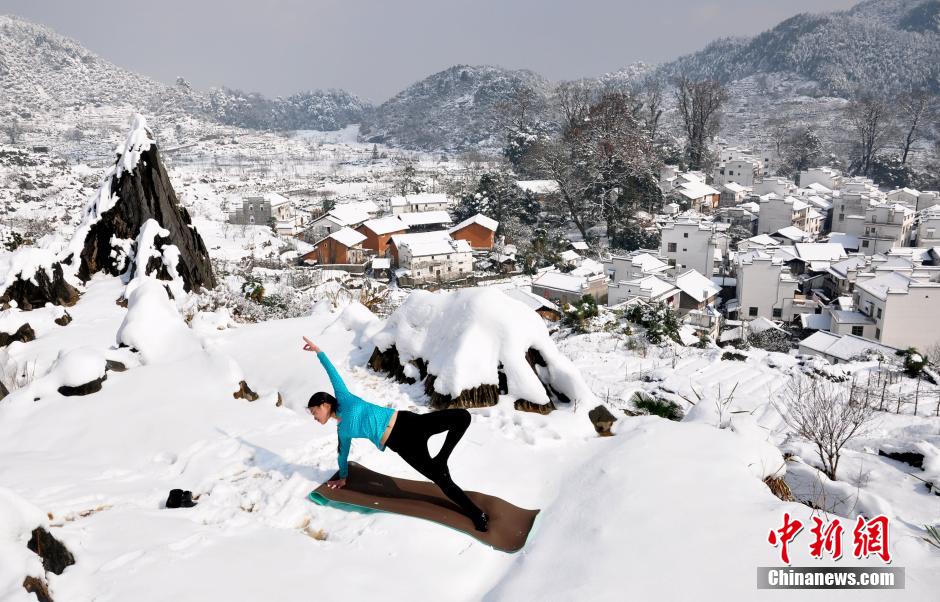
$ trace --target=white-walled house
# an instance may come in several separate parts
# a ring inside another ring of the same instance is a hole
[[[394,196],[389,198],[388,203],[388,210],[393,215],[411,212],[440,211],[445,211],[449,209],[452,204],[450,197],[442,193],[417,193],[403,196]]]
[[[915,347],[923,352],[940,342],[940,301],[940,274],[936,271],[916,271],[910,275],[899,272],[889,272],[856,282],[854,297],[855,308],[874,322],[873,338],[887,345],[898,348]]]
[[[730,238],[724,231],[729,227],[725,224],[691,219],[681,219],[664,225],[661,231],[661,243],[659,255],[667,260],[676,272],[690,268],[696,270],[709,277],[720,270],[727,255]]]
[[[760,160],[755,158],[743,156],[734,159],[730,159],[722,162],[714,168],[712,176],[715,183],[719,185],[734,183],[747,187],[753,187],[755,183],[760,180],[762,173],[762,165]]]
[[[639,299],[651,303],[657,303],[662,302],[674,309],[678,308],[681,291],[674,283],[665,278],[655,275],[651,275],[629,280],[616,281],[608,285],[607,305],[613,306],[634,299]]]
[[[638,279],[651,275],[666,275],[670,267],[668,262],[656,256],[652,252],[639,250],[624,256],[620,255],[611,255],[610,262],[613,282]]]
[[[780,177],[770,177],[762,180],[754,185],[753,190],[753,194],[760,196],[773,193],[781,197],[787,196],[795,191],[796,187],[794,183],[788,179]]]
[[[396,275],[403,284],[420,284],[430,282],[446,281],[463,278],[472,273],[472,249],[467,241],[450,239],[433,233],[406,234],[393,237],[397,253],[397,266]],[[437,236],[422,236],[428,234]]]
[[[842,173],[838,170],[828,167],[817,167],[801,171],[799,175],[799,185],[803,188],[807,188],[814,184],[820,184],[831,191],[842,188],[843,180]]]
[[[864,233],[860,237],[860,251],[867,255],[890,251],[891,248],[909,246],[911,238],[915,212],[910,208],[900,204],[879,204],[866,208]]]
[[[918,247],[929,247],[940,246],[940,206],[934,206],[920,212],[918,219],[918,223],[915,242]]]
[[[743,320],[751,320],[758,317],[790,319],[783,314],[787,299],[791,302],[797,294],[798,282],[792,275],[788,265],[781,259],[760,251],[749,251],[738,256],[736,268],[737,288],[737,303],[739,318]]]
[[[792,196],[781,197],[775,194],[767,194],[759,199],[760,209],[758,216],[758,233],[770,234],[790,226],[794,226],[812,235],[817,235],[822,227],[823,216],[808,203],[802,200]]]

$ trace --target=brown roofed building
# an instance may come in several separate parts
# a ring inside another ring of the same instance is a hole
[[[497,221],[478,213],[449,229],[448,231],[454,239],[466,240],[474,250],[481,249],[492,249],[494,243],[495,235],[498,225]]]
[[[347,227],[333,233],[317,242],[313,250],[300,257],[303,262],[316,262],[320,264],[362,264],[365,258],[365,253],[362,244],[366,237],[358,232]]]
[[[381,256],[385,255],[386,249],[391,237],[396,234],[404,233],[409,230],[409,226],[394,216],[386,217],[368,220],[356,228],[356,231],[365,236],[365,240],[362,243],[363,248],[371,250]]]

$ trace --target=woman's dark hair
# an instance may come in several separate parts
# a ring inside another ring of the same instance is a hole
[[[320,391],[316,393],[309,399],[307,407],[308,409],[326,403],[330,405],[331,413],[336,413],[338,408],[338,402],[334,396],[328,393]]]

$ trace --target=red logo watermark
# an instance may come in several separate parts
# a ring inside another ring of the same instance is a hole
[[[859,516],[852,531],[853,541],[853,555],[860,559],[873,555],[880,557],[885,564],[890,563],[891,559],[888,540],[889,518],[882,514],[870,519]],[[840,518],[835,518],[827,523],[815,515],[812,519],[814,524],[810,530],[814,540],[809,544],[810,555],[814,558],[821,559],[827,554],[833,561],[842,558],[842,540],[844,531]],[[804,528],[804,523],[785,512],[783,516],[783,526],[778,529],[771,530],[768,535],[768,541],[772,546],[780,548],[780,559],[785,564],[790,565],[788,546]]]

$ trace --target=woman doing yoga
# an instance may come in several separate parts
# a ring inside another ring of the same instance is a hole
[[[314,352],[328,374],[335,393],[317,392],[310,398],[307,408],[317,421],[325,425],[330,418],[337,420],[339,478],[328,482],[328,487],[337,488],[345,486],[348,473],[347,459],[352,438],[365,438],[371,440],[381,452],[387,447],[398,453],[406,462],[437,485],[473,522],[477,531],[487,531],[488,515],[475,505],[450,477],[447,460],[471,422],[470,413],[465,409],[450,409],[421,414],[379,406],[366,401],[351,393],[325,353],[311,341],[304,336],[304,350]],[[446,431],[447,435],[441,449],[435,457],[430,456],[427,445],[430,436]]]

